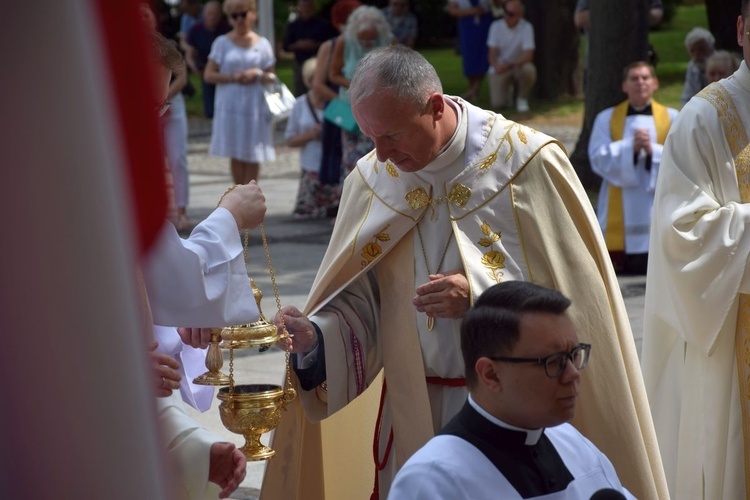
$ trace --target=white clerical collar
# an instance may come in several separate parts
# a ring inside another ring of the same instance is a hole
[[[417,173],[428,173],[431,179],[437,174],[449,173],[447,180],[455,177],[464,167],[464,161],[459,162],[459,172],[447,172],[448,167],[454,165],[459,157],[465,154],[466,136],[468,114],[459,103],[444,97],[444,101],[446,105],[451,107],[457,113],[457,125],[455,130],[449,141],[441,149],[435,159]],[[451,112],[447,108],[445,112]]]
[[[477,404],[469,394],[468,398],[468,402],[472,407],[476,411],[485,418],[496,425],[513,431],[526,433],[526,439],[524,444],[531,446],[537,444],[544,431],[544,428],[530,430],[514,426],[506,423],[489,413]]]
[[[734,77],[735,77],[738,84],[747,91],[750,91],[750,70],[747,65],[744,59],[741,63],[740,68],[734,73]]]
[[[638,106],[634,106],[631,102],[630,106],[632,109],[638,112],[642,112],[652,104],[652,100],[650,98],[647,103],[645,105],[637,107]]]

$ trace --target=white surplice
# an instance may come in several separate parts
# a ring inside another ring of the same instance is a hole
[[[750,188],[747,181],[738,180],[737,170],[748,172],[748,144],[738,145],[745,153],[735,156],[725,134],[725,123],[731,123],[736,137],[746,136],[750,125],[750,72],[744,62],[733,76],[705,89],[685,106],[672,126],[665,147],[656,191],[644,314],[643,371],[671,495],[678,499],[745,499],[745,476],[748,465],[744,461],[742,422],[735,342],[740,294],[750,293],[750,277],[747,264],[750,253],[750,204],[742,203],[742,191]],[[733,100],[736,113],[732,115],[732,106],[721,106],[723,117],[714,105],[718,94]]]
[[[218,208],[194,229],[188,239],[181,239],[173,226],[167,222],[143,265],[144,278],[154,323],[159,325],[187,327],[223,327],[255,321],[258,317],[257,307],[249,282],[243,255],[243,246],[235,220],[229,211],[223,208]]]
[[[399,472],[389,493],[388,500],[451,500],[460,499],[483,500],[520,500],[525,497],[548,500],[579,500],[589,498],[598,491],[607,490],[611,493],[617,492],[629,500],[635,500],[632,494],[623,487],[614,468],[608,458],[570,424],[566,423],[551,428],[527,430],[512,426],[500,420],[483,409],[469,396],[468,404],[484,419],[482,426],[492,427],[492,434],[498,431],[494,426],[520,433],[526,433],[526,446],[536,446],[544,434],[549,439],[561,462],[573,478],[562,490],[535,496],[522,496],[513,485],[513,478],[508,478],[502,470],[523,477],[524,473],[533,477],[535,471],[520,467],[514,470],[505,463],[501,468],[472,442],[452,433],[444,433],[433,438],[410,458]],[[501,445],[506,453],[512,455],[517,445],[500,438],[490,446]],[[534,458],[554,468],[552,454],[543,454],[538,447],[533,453],[541,453]],[[476,428],[464,428],[470,433],[477,432]],[[479,432],[479,436],[484,437],[485,433]]]
[[[194,347],[184,344],[175,327],[166,327],[154,325],[153,330],[154,340],[158,343],[157,352],[171,356],[180,364],[178,371],[181,377],[180,384],[180,393],[184,402],[201,412],[208,410],[213,402],[214,386],[198,385],[193,383],[194,379],[206,371],[205,361],[207,350]]]
[[[195,228],[188,239],[181,239],[170,222],[165,224],[157,241],[143,265],[144,280],[154,324],[193,327],[220,327],[257,321],[258,310],[247,275],[243,252],[243,246],[235,219],[227,209],[218,208]],[[225,440],[211,433],[186,414],[178,391],[167,398],[157,398],[158,417],[170,463],[175,464],[181,497],[192,499],[217,498],[220,489],[208,480],[211,445]],[[183,368],[183,382],[186,400],[195,402],[195,406],[203,411],[209,406],[213,389],[202,390],[189,387],[191,379],[204,371],[200,366],[204,351],[164,342],[168,339],[173,340],[177,333],[174,328],[153,327],[169,335],[161,340],[166,354],[179,353]]]
[[[185,412],[184,405],[178,392],[174,391],[171,396],[164,398],[156,398],[156,409],[166,454],[177,480],[175,487],[180,498],[192,500],[216,499],[221,489],[215,484],[208,481],[210,461],[210,448],[216,442],[227,441],[202,427]]]
[[[622,188],[622,198],[625,232],[625,254],[647,253],[648,249],[654,192],[662,157],[663,146],[657,142],[657,133],[653,116],[636,114],[626,117],[621,140],[612,140],[611,123],[614,107],[603,110],[597,116],[593,126],[588,150],[592,170],[603,179],[598,200],[597,215],[601,229],[606,234],[608,214],[610,185]],[[634,136],[637,129],[649,129],[652,150],[650,170],[646,170],[646,154],[639,155],[634,164]],[[676,109],[667,108],[670,118],[673,122],[678,113]]]

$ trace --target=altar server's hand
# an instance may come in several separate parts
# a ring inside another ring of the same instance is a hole
[[[313,350],[317,345],[317,335],[314,327],[312,323],[303,313],[293,306],[287,306],[282,308],[285,325],[290,337],[279,340],[278,345],[283,349],[295,353],[307,353]],[[278,312],[274,318],[274,324],[281,330],[281,322]]]
[[[180,367],[179,363],[172,357],[168,355],[156,352],[154,350],[158,347],[158,343],[154,342],[149,348],[150,359],[154,375],[156,379],[155,384],[157,397],[167,397],[171,395],[173,390],[179,388],[181,377],[178,371]]]
[[[256,227],[263,221],[266,211],[265,198],[261,190],[254,180],[249,183],[237,186],[225,195],[218,206],[225,208],[231,212],[238,225],[239,229],[250,229]]]
[[[211,337],[211,328],[183,328],[181,327],[176,329],[180,337],[184,344],[188,345],[194,348],[198,348],[202,349],[208,347]]]
[[[210,451],[209,481],[219,485],[222,489],[218,498],[227,498],[231,493],[235,491],[240,484],[244,480],[246,473],[246,457],[233,443],[225,442],[217,442],[212,445]]]
[[[637,153],[643,150],[648,154],[652,154],[650,131],[647,129],[636,129],[634,137],[634,151]]]
[[[416,290],[417,295],[413,299],[413,304],[418,312],[426,313],[429,317],[459,319],[463,317],[470,307],[469,290],[468,280],[462,271],[457,269],[443,273],[429,276],[430,282],[419,286]]]

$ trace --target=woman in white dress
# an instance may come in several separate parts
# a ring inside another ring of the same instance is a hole
[[[275,159],[270,117],[263,95],[263,84],[272,82],[275,78],[275,57],[271,43],[252,29],[257,19],[257,0],[226,0],[223,9],[232,27],[230,32],[219,37],[214,41],[204,73],[204,78],[207,82],[216,84],[215,110],[211,143],[209,153],[218,156],[229,157],[232,177],[236,184],[245,184],[258,179],[260,162]]]

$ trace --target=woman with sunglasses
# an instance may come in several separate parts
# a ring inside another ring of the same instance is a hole
[[[212,137],[209,153],[218,156],[229,157],[232,177],[235,183],[242,184],[258,179],[260,162],[275,160],[271,125],[263,92],[263,84],[272,82],[275,78],[275,58],[271,42],[253,31],[257,18],[257,0],[226,0],[223,7],[232,28],[230,32],[217,38],[212,45],[204,73],[204,78],[207,82],[216,84],[215,106]]]

